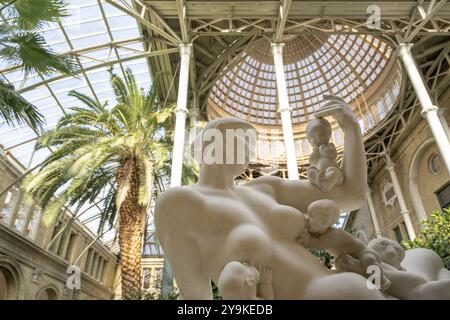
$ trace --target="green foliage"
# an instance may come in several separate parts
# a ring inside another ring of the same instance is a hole
[[[213,300],[223,300],[223,299],[220,295],[219,290],[216,284],[211,280],[211,288],[212,290]]]
[[[413,240],[401,242],[405,249],[420,248],[426,248],[434,251],[442,258],[447,269],[450,269],[450,207],[441,211],[434,211],[428,219],[421,220],[422,229],[417,237]]]
[[[335,257],[326,251],[324,250],[310,250],[310,251],[315,257],[319,259],[319,261],[323,264],[325,268],[330,269],[332,269],[334,265],[334,261]]]
[[[11,19],[22,29],[27,30],[33,30],[40,29],[48,22],[55,22],[59,20],[59,18],[67,15],[65,7],[64,1],[60,0],[0,0],[0,7],[2,14]]]
[[[43,127],[44,123],[42,114],[39,112],[35,106],[31,104],[15,91],[15,89],[13,85],[5,81],[0,78],[0,119],[10,126],[14,125],[14,123],[21,125],[29,123],[32,128],[40,130]]]
[[[115,218],[117,207],[128,184],[124,183],[121,190],[118,186],[117,179],[118,168],[125,166],[132,157],[139,165],[140,182],[139,201],[143,211],[149,213],[152,188],[155,181],[154,174],[167,164],[169,143],[165,130],[170,124],[173,107],[163,108],[157,100],[155,86],[146,91],[138,88],[136,81],[130,70],[126,70],[126,80],[112,75],[111,80],[118,104],[112,108],[108,108],[107,103],[102,103],[73,90],[70,95],[77,98],[84,106],[71,108],[69,113],[61,118],[55,128],[42,135],[37,141],[36,146],[37,150],[48,147],[54,150],[43,162],[39,172],[26,178],[23,183],[25,191],[30,194],[44,210],[44,222],[50,223],[59,218],[63,204],[78,210],[85,204],[92,204],[101,199],[99,205],[101,209],[99,232],[103,230],[106,223],[111,227]],[[132,170],[131,165],[125,170]]]
[[[336,257],[332,255],[325,250],[309,250],[315,257],[319,259],[319,261],[323,264],[325,268],[330,269],[334,268],[334,261]],[[350,234],[354,236],[356,236],[357,232],[357,229],[353,228],[352,229],[346,230],[345,231]]]
[[[45,77],[56,72],[73,75],[78,71],[76,61],[73,57],[69,56],[56,54],[47,45],[44,38],[40,33],[41,29],[48,23],[58,21],[61,17],[66,15],[64,2],[60,0],[0,0],[0,12],[5,19],[0,25],[0,60],[11,69],[24,70],[24,78],[31,74],[39,74]],[[14,86],[3,77],[0,81],[0,119],[5,121],[9,125],[16,123],[21,124],[28,123],[34,130],[42,130],[44,123],[43,118],[35,106],[29,103],[16,92]]]

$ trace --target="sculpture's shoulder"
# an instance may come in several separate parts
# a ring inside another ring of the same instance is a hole
[[[267,193],[275,193],[278,188],[284,183],[284,179],[274,176],[263,176],[251,180],[243,185],[243,187],[251,187]]]
[[[177,214],[178,217],[182,213],[196,212],[203,206],[204,202],[203,198],[199,192],[192,186],[184,186],[180,187],[174,187],[169,189],[162,194],[158,199],[156,203],[155,212],[156,217],[163,215],[168,216],[166,215]]]

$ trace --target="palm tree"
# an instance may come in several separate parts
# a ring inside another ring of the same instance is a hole
[[[154,172],[158,170],[168,158],[168,134],[166,129],[172,126],[172,116],[173,106],[164,108],[158,101],[155,85],[146,92],[138,88],[136,81],[130,70],[126,70],[124,80],[112,74],[112,84],[118,103],[109,110],[106,103],[102,104],[81,93],[71,92],[70,95],[76,97],[83,103],[85,107],[74,107],[69,114],[60,119],[56,127],[38,139],[37,148],[51,147],[56,150],[45,160],[39,172],[24,181],[24,188],[38,203],[44,210],[44,222],[49,223],[58,219],[63,205],[79,208],[86,203],[93,203],[98,196],[107,196],[101,207],[100,233],[107,222],[111,227],[118,212],[118,231],[120,250],[120,260],[122,279],[122,295],[124,299],[138,298],[141,287],[141,261],[143,234],[150,208]]]
[[[69,56],[56,54],[48,47],[43,36],[39,33],[47,23],[56,21],[66,15],[65,6],[63,0],[0,0],[0,13],[4,20],[0,25],[0,61],[7,65],[9,70],[20,69],[24,70],[24,78],[34,74],[39,74],[43,76],[47,76],[55,72],[60,72],[65,74],[74,75],[77,71],[75,60]],[[13,85],[3,75],[0,79],[0,119],[9,125],[26,123],[36,130],[42,129],[44,122],[43,116],[39,112],[36,107],[28,102],[17,93]]]

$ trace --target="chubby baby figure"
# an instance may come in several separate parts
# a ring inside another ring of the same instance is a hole
[[[258,269],[244,262],[230,261],[223,269],[218,280],[218,286],[220,294],[224,300],[234,299],[237,300],[274,300],[274,294],[272,284],[272,270],[268,267],[263,267]]]
[[[335,185],[343,184],[344,176],[338,165],[336,160],[337,156],[337,151],[333,143],[330,142],[332,131],[331,127],[328,121],[323,118],[315,118],[308,122],[306,129],[307,138],[313,149],[309,159],[310,163],[306,173],[311,183],[325,192],[330,192]]]
[[[402,267],[401,264],[405,257],[405,251],[401,245],[392,240],[384,238],[379,238],[369,242],[368,247],[378,253],[382,262],[381,267],[384,274],[390,282],[390,286],[387,288],[386,293],[395,298],[402,299],[450,299],[450,279],[442,279],[434,281],[429,281],[419,275],[409,272]],[[353,258],[345,254],[337,258],[336,265],[338,269],[355,272],[364,276],[368,276],[361,264],[359,260]]]

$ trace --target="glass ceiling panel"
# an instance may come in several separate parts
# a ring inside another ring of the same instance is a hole
[[[68,95],[71,90],[76,90],[103,102],[108,100],[110,107],[116,103],[110,82],[110,71],[122,76],[122,70],[130,68],[135,75],[139,86],[147,88],[151,85],[151,79],[146,58],[136,58],[145,52],[139,29],[134,18],[129,16],[103,1],[91,0],[64,0],[68,5],[69,16],[61,19],[60,23],[50,23],[41,32],[49,45],[55,52],[62,53],[72,52],[76,54],[81,71],[76,78],[55,74],[45,77],[38,75],[29,75],[24,79],[24,73],[19,70],[11,70],[4,62],[0,60],[0,70],[5,76],[25,98],[36,106],[46,119],[46,129],[52,129],[64,113],[70,112],[70,108],[79,105],[77,100]],[[24,169],[31,168],[40,163],[52,151],[45,149],[33,152],[35,143],[36,135],[28,126],[18,126],[11,128],[0,122],[0,142],[12,156],[18,160]],[[94,218],[99,212],[99,208],[95,207],[83,215],[83,220],[91,221],[85,225],[96,234],[98,226],[98,218]],[[105,233],[102,237],[103,241],[111,245],[116,234],[114,229]],[[111,43],[123,40],[120,45]],[[121,59],[127,59],[123,64]]]
[[[283,52],[284,69],[289,103],[292,110],[292,120],[296,144],[303,146],[306,142],[305,128],[308,121],[323,103],[323,94],[336,94],[348,103],[359,121],[362,133],[366,133],[387,116],[386,109],[390,110],[397,100],[399,93],[398,88],[401,81],[401,74],[399,66],[392,55],[392,49],[385,42],[370,35],[356,35],[334,34],[332,35],[316,35],[292,36],[286,40]],[[242,54],[231,71],[222,74],[214,84],[208,98],[208,113],[211,120],[225,113],[252,122],[261,132],[261,148],[267,155],[256,156],[263,163],[275,163],[284,162],[284,149],[273,151],[269,146],[272,138],[264,137],[269,133],[277,135],[281,127],[281,122],[278,103],[273,59],[269,42],[261,40]],[[309,151],[302,147],[296,148],[297,158],[300,163],[306,162]],[[336,146],[342,145],[342,140],[336,137]],[[337,124],[330,118],[333,129],[337,129]],[[272,150],[268,155],[266,150]]]

